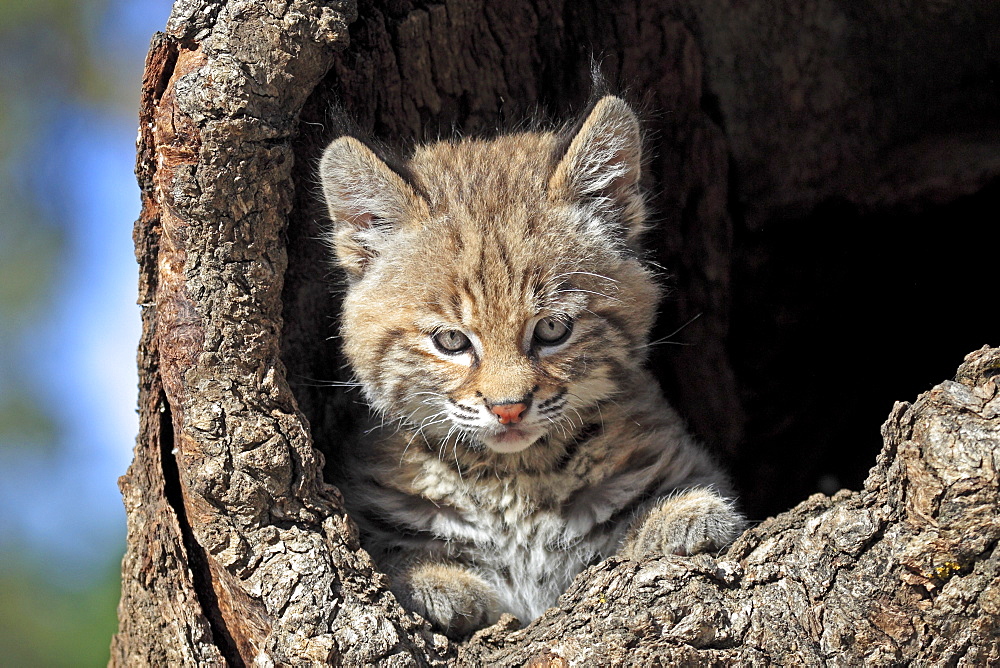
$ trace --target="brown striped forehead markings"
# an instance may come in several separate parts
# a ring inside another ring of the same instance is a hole
[[[537,309],[537,292],[541,270],[537,263],[523,253],[518,255],[510,249],[508,240],[496,234],[475,234],[459,252],[429,252],[428,256],[437,258],[437,266],[433,268],[435,288],[432,300],[454,320],[460,322],[470,316],[494,321],[502,314],[526,309],[533,312]],[[428,267],[419,267],[417,271],[428,272]]]
[[[461,278],[445,288],[438,301],[447,311],[448,315],[456,324],[474,328],[479,336],[499,336],[503,330],[514,330],[510,333],[519,340],[524,322],[536,314],[538,306],[532,293],[523,291],[521,282],[498,277],[491,271],[475,272],[465,267]]]
[[[515,137],[502,137],[492,141],[467,140],[442,143],[424,147],[415,154],[410,164],[433,215],[444,215],[455,221],[479,223],[477,232],[484,232],[483,223],[514,227],[522,237],[538,225],[531,213],[547,199],[546,184],[551,165],[552,138],[544,135],[528,134]]]
[[[410,162],[410,167],[433,206],[440,202],[473,201],[486,187],[511,192],[529,188],[540,193],[552,168],[555,142],[551,135],[525,133],[520,135],[499,137],[492,140],[467,139],[442,142],[422,147],[416,152]]]
[[[429,206],[430,218],[421,228],[423,261],[414,262],[407,272],[410,284],[427,281],[434,313],[460,326],[474,327],[481,336],[522,337],[524,323],[544,310],[573,315],[590,302],[585,292],[604,293],[608,286],[596,288],[583,270],[602,271],[593,261],[607,258],[608,248],[562,219],[568,213],[549,197],[547,182],[553,168],[555,137],[530,133],[488,141],[465,140],[429,145],[418,150],[410,164],[412,174]]]

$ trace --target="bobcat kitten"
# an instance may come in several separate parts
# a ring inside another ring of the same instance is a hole
[[[647,215],[640,189],[641,139],[637,117],[623,100],[609,95],[599,100],[575,131],[518,133],[487,140],[461,139],[420,146],[404,165],[392,167],[356,139],[341,136],[326,149],[319,170],[333,225],[329,238],[348,279],[341,326],[345,352],[372,408],[384,420],[349,448],[339,484],[368,551],[390,578],[399,601],[453,637],[462,637],[510,612],[526,623],[544,612],[583,568],[615,553],[631,558],[716,550],[732,540],[742,525],[723,475],[689,434],[643,366],[659,288],[633,251]]]

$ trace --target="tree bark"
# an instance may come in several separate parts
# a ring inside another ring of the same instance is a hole
[[[119,620],[110,661],[116,665],[662,665],[678,663],[893,664],[912,662],[982,665],[1000,661],[1000,524],[997,520],[1000,431],[1000,350],[986,348],[970,355],[955,378],[894,409],[883,429],[884,446],[861,491],[815,496],[746,532],[725,554],[635,563],[611,559],[581,574],[555,607],[523,630],[509,617],[460,646],[401,609],[362,548],[337,491],[323,481],[323,465],[336,466],[340,433],[353,414],[356,399],[329,386],[342,367],[334,340],[337,303],[319,233],[323,217],[315,182],[317,152],[342,129],[346,117],[377,139],[406,143],[459,129],[476,134],[538,114],[560,119],[586,99],[591,54],[645,111],[653,156],[648,172],[659,221],[648,241],[655,258],[670,269],[676,292],[662,315],[664,335],[700,314],[690,330],[700,344],[692,353],[657,356],[656,372],[697,433],[730,460],[749,464],[739,479],[751,500],[801,465],[801,447],[762,464],[753,449],[755,428],[730,343],[738,236],[837,197],[860,211],[911,210],[984,190],[1000,176],[995,75],[1000,9],[993,3],[917,3],[867,10],[835,2],[564,2],[557,0],[408,2],[177,0],[166,30],[152,40],[143,86],[137,171],[144,205],[134,230],[144,327],[139,349],[140,429],[132,465],[120,482],[129,522]]]

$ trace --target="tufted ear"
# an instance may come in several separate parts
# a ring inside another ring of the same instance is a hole
[[[346,136],[334,140],[324,152],[319,169],[324,196],[333,224],[329,237],[339,263],[347,272],[351,280],[359,279],[390,237],[406,221],[422,214],[423,201],[411,185],[363,143],[352,137]]]
[[[583,200],[596,207],[601,220],[593,222],[598,225],[616,224],[624,228],[625,240],[630,243],[636,240],[643,228],[646,216],[645,204],[639,185],[641,173],[642,149],[641,133],[638,118],[623,99],[609,95],[599,100],[572,137],[549,182],[549,190],[553,195],[570,200]]]

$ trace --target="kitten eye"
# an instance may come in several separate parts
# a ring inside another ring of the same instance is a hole
[[[539,344],[545,346],[554,346],[562,343],[567,340],[572,331],[572,322],[554,317],[547,317],[542,319],[536,324],[533,335],[534,340]]]
[[[445,330],[434,335],[432,339],[438,349],[447,354],[458,354],[463,352],[471,347],[471,342],[469,338],[459,330]]]

